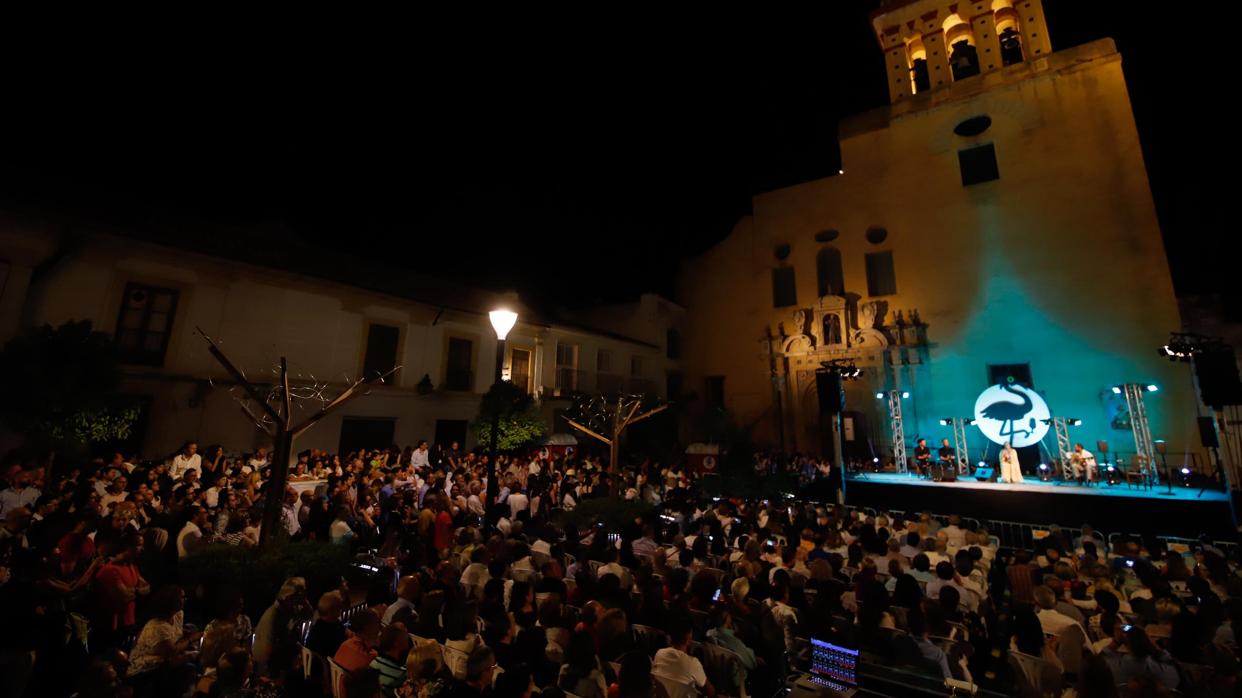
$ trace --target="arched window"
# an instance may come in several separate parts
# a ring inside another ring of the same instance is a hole
[[[818,293],[820,297],[829,295],[840,296],[844,295],[844,286],[842,264],[840,251],[833,247],[824,247],[818,252],[816,260],[817,264]]]

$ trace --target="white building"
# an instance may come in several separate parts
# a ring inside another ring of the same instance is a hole
[[[679,372],[665,345],[680,309],[664,300],[644,295],[640,308],[669,308],[672,312],[632,313],[614,332],[546,320],[500,295],[411,274],[399,267],[364,268],[336,258],[315,273],[250,264],[159,244],[157,235],[112,232],[5,216],[0,221],[0,342],[32,326],[86,319],[115,338],[126,361],[123,391],[146,404],[137,445],[148,458],[170,453],[188,439],[241,451],[267,444],[267,437],[242,414],[231,393],[238,390],[195,332],[200,327],[251,380],[270,379],[282,355],[301,383],[327,383],[329,399],[358,376],[401,366],[394,379],[354,401],[300,437],[294,448],[351,449],[366,446],[458,441],[474,445],[467,426],[477,413],[480,398],[493,382],[497,341],[486,312],[506,304],[521,313],[505,349],[504,375],[539,397],[552,431],[568,431],[567,426],[550,424],[575,391],[642,391],[665,397],[669,372]],[[309,415],[319,405],[310,400],[303,409]]]

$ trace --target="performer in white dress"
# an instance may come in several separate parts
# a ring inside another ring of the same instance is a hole
[[[1000,466],[1001,482],[1008,483],[1023,483],[1023,477],[1021,471],[1017,452],[1013,447],[1011,442],[1007,442],[1002,449],[1000,457]]]

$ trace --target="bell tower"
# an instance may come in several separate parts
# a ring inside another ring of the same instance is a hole
[[[977,0],[966,2],[946,2],[942,0],[886,0],[871,17],[872,25],[885,56],[891,103],[897,102],[1018,63],[1037,60],[1052,53],[1041,0]]]

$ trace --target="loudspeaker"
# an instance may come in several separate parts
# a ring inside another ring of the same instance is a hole
[[[951,467],[945,469],[942,475],[941,480],[943,482],[955,482],[957,479],[957,470]]]
[[[1214,418],[1210,416],[1199,416],[1198,423],[1201,440],[1203,447],[1208,448],[1219,448],[1219,441]]]
[[[974,476],[978,481],[988,481],[992,479],[994,474],[994,470],[992,466],[980,466],[975,469]]]
[[[1195,356],[1194,365],[1203,401],[1208,406],[1218,409],[1226,405],[1242,405],[1242,379],[1240,379],[1235,355],[1232,347],[1226,347],[1209,350]]]
[[[838,373],[826,371],[820,371],[815,374],[819,406],[820,412],[824,414],[837,414],[843,409],[841,379]]]

